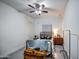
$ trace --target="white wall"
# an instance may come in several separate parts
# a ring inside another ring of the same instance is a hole
[[[63,28],[63,30],[70,29],[72,34],[73,33],[73,34],[77,34],[79,38],[79,9],[78,6],[79,6],[79,0],[69,0],[68,4],[65,11],[65,9],[64,20],[63,20],[63,27],[62,28]],[[76,57],[77,57],[77,53],[78,51],[77,51],[77,48],[79,50],[76,43],[77,43],[77,40],[79,40],[76,36],[75,37],[74,36],[71,36],[71,56],[72,56],[72,59],[77,59]],[[65,42],[63,42],[67,44],[68,42],[65,40]],[[73,40],[74,39],[74,40]],[[78,42],[79,43],[79,42]],[[73,43],[73,44],[72,44]],[[79,46],[79,45],[78,45]],[[75,53],[74,53],[75,52]],[[79,59],[79,58],[78,59]]]
[[[8,5],[1,2],[0,3],[0,51],[1,55],[5,55],[14,51],[22,47],[24,47],[26,40],[32,38],[33,34],[33,25],[31,21],[29,21],[33,19],[29,17],[24,15],[24,14],[18,12],[13,8],[9,6]]]
[[[62,25],[62,21],[61,17],[55,16],[43,16],[38,19],[35,19],[34,26],[35,24],[35,34],[39,35],[39,34],[42,30],[42,24],[52,24],[52,31],[54,27],[55,28],[58,28],[59,30],[60,31],[61,31]]]

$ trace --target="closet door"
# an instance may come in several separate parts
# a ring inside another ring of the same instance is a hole
[[[67,52],[68,56],[69,56],[69,31],[64,31],[64,48]]]
[[[78,39],[76,34],[72,35],[71,36],[71,59],[78,59]]]
[[[64,48],[67,52],[69,57],[69,50],[70,50],[70,57],[71,57],[71,59],[78,59],[78,38],[76,34],[73,34],[72,33],[70,34],[70,39],[69,39],[69,32],[67,31],[64,32]],[[71,45],[69,46],[69,44]],[[69,48],[70,47],[70,48]]]

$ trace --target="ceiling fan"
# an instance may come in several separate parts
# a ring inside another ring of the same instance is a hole
[[[34,3],[34,6],[33,6],[30,4],[27,5],[35,10],[29,11],[29,13],[35,13],[39,15],[42,13],[48,13],[48,11],[44,10],[45,6],[46,5],[42,4],[41,5],[37,3]]]

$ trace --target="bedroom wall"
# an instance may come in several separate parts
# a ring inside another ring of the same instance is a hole
[[[39,18],[35,19],[34,26],[35,26],[34,29],[35,27],[34,32],[35,34],[39,35],[39,34],[42,30],[42,25],[45,24],[52,24],[52,32],[54,28],[60,29],[59,30],[61,33],[62,23],[62,18],[58,16],[42,16]]]
[[[63,26],[62,25],[63,30],[67,30],[67,29],[71,30],[72,35],[73,34],[76,34],[78,36],[73,35],[75,36],[71,35],[71,58],[74,59],[79,59],[78,54],[79,56],[79,26],[78,28],[79,24],[79,8],[77,7],[79,4],[79,0],[69,0],[69,1],[66,8],[64,15]],[[69,40],[67,38],[64,42],[67,46],[68,43],[67,41]],[[68,45],[66,48],[68,49]],[[73,43],[73,44],[72,45],[72,43]]]
[[[19,49],[25,46],[25,43],[27,39],[31,39],[33,35],[33,20],[32,22],[33,19],[15,10],[15,9],[8,5],[2,2],[0,2],[0,57],[2,55],[3,56],[11,53],[14,52]]]

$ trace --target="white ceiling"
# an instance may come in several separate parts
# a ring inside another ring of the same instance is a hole
[[[44,5],[52,10],[47,10],[49,11],[48,14],[43,13],[42,15],[49,15],[50,16],[55,15],[53,16],[57,15],[55,16],[60,15],[58,16],[63,15],[64,10],[68,0],[0,0],[8,4],[17,10],[22,12],[23,13],[28,15],[32,17],[39,17],[39,16],[33,13],[29,13],[29,10],[34,10],[27,5],[30,4],[37,3],[42,4],[46,4]],[[55,11],[54,11],[51,9],[55,9]]]

